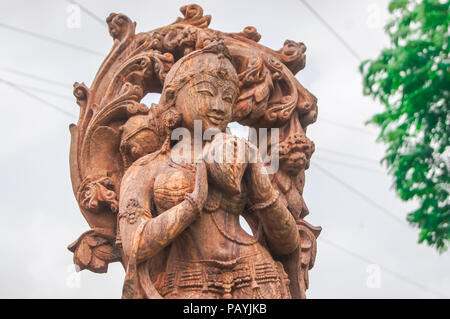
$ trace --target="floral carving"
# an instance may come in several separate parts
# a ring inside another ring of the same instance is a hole
[[[106,20],[109,30],[111,36],[115,39],[121,41],[127,37],[132,33],[134,33],[135,25],[128,17],[122,14],[111,13]]]
[[[293,74],[295,74],[304,68],[306,63],[306,54],[305,56],[306,46],[301,42],[297,42],[290,40],[286,40],[282,49],[277,52],[281,54],[280,60],[290,69]]]
[[[79,201],[81,206],[86,209],[94,212],[98,212],[100,208],[107,206],[112,212],[117,213],[118,209],[118,199],[116,194],[114,190],[114,184],[112,180],[108,177],[100,177],[98,178],[89,178],[84,181],[81,186],[79,192]]]
[[[137,223],[136,222],[140,216],[144,216],[151,217],[151,213],[142,207],[136,199],[130,199],[127,204],[126,209],[118,216],[119,220],[122,218],[126,218],[128,223],[131,224]]]
[[[74,264],[79,266],[80,270],[87,269],[97,273],[106,273],[108,268],[109,263],[120,260],[120,251],[116,249],[112,243],[115,237],[108,234],[102,229],[98,228],[96,229],[92,229],[84,233],[73,243],[67,248],[74,253]]]
[[[274,147],[273,151],[279,153],[280,161],[280,165],[288,171],[295,173],[301,170],[309,168],[309,162],[313,152],[314,152],[314,143],[310,140],[303,134],[299,132],[295,132],[287,137],[285,140]]]
[[[243,31],[239,33],[237,33],[237,35],[242,36],[251,40],[255,42],[259,42],[260,38],[261,40],[261,35],[258,33],[256,28],[252,26],[246,26]]]
[[[184,18],[177,18],[176,22],[174,23],[179,23],[190,24],[200,28],[207,28],[209,25],[211,20],[211,16],[209,15],[203,16],[203,10],[199,5],[193,4],[189,4],[191,5],[182,6],[180,9],[181,13],[183,14]]]
[[[74,88],[73,93],[77,100],[77,104],[82,108],[85,108],[89,94],[89,90],[85,84],[83,83],[81,83],[75,82],[73,86],[74,86]]]

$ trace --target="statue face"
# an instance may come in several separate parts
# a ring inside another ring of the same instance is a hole
[[[200,73],[189,80],[178,93],[175,105],[176,109],[182,114],[182,126],[192,130],[194,129],[194,120],[200,120],[202,123],[202,132],[209,128],[224,131],[228,124],[232,121],[233,115],[233,106],[238,94],[238,90],[235,84],[231,80],[223,79],[217,77],[206,73]]]

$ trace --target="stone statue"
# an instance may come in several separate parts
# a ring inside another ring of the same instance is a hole
[[[260,36],[254,27],[246,27],[242,33],[223,33],[208,28],[211,17],[203,15],[203,11],[197,4],[181,7],[184,18],[179,18],[171,25],[149,32],[135,34],[135,23],[122,14],[112,14],[106,19],[115,44],[97,74],[91,88],[75,82],[74,94],[81,109],[78,124],[70,127],[72,138],[70,154],[71,179],[79,207],[91,228],[68,247],[74,254],[74,262],[81,268],[100,273],[106,272],[109,262],[121,261],[126,271],[122,298],[305,298],[305,291],[308,287],[308,271],[313,265],[316,252],[316,239],[322,229],[303,221],[308,212],[302,196],[305,174],[315,145],[305,136],[306,129],[317,117],[316,99],[293,76],[305,66],[305,45],[287,40],[282,49],[275,51],[258,44]],[[234,137],[226,127],[234,120],[249,127],[252,134],[263,128],[269,128],[268,132],[248,141]],[[149,108],[140,101],[149,92],[161,93],[160,102]],[[279,169],[269,173],[266,158],[276,155],[279,160]],[[249,223],[253,236],[240,227],[242,216]],[[266,144],[264,151],[257,146]]]

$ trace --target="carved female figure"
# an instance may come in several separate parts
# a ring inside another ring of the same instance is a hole
[[[289,281],[281,263],[276,261],[273,256],[288,255],[298,248],[300,240],[296,222],[274,189],[261,161],[254,163],[233,163],[226,165],[208,165],[202,160],[195,162],[187,157],[175,162],[170,154],[173,148],[194,150],[194,120],[202,121],[202,130],[216,129],[224,133],[226,143],[236,144],[237,139],[225,133],[227,126],[233,119],[233,106],[239,93],[238,78],[230,57],[223,42],[214,42],[204,48],[193,52],[178,60],[167,75],[161,97],[162,117],[167,136],[160,150],[142,157],[130,166],[122,179],[120,193],[118,223],[127,271],[123,292],[125,298],[290,298]],[[239,217],[245,211],[259,220],[261,227],[255,236],[248,235],[240,226]],[[170,139],[171,131],[178,127],[182,127],[190,131],[191,138],[183,138],[175,144]],[[228,178],[237,181],[238,188],[222,181]]]

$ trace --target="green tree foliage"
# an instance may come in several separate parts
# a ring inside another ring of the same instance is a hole
[[[383,111],[373,116],[368,122],[376,125],[381,129],[377,140],[385,143],[387,147],[385,156],[382,161],[387,165],[389,172],[394,178],[393,184],[401,200],[417,202],[419,207],[408,215],[408,221],[420,228],[419,243],[426,242],[442,252],[448,248],[450,231],[449,169],[450,165],[450,139],[449,93],[450,83],[449,35],[449,0],[391,0],[389,7],[392,18],[385,29],[391,40],[390,47],[383,50],[377,59],[365,61],[361,64],[360,69],[363,76],[364,94],[369,95],[383,104]]]

